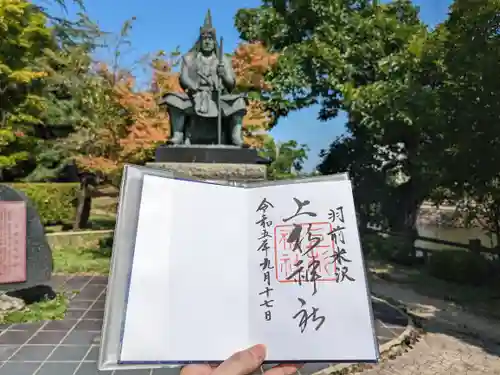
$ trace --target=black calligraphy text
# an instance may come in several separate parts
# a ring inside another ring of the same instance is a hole
[[[271,287],[271,272],[274,268],[269,257],[269,252],[271,248],[268,240],[272,237],[270,233],[270,228],[273,224],[266,213],[269,209],[274,207],[265,197],[259,205],[256,212],[260,213],[260,216],[256,223],[260,228],[260,233],[258,239],[259,245],[256,251],[264,253],[260,267],[263,274],[264,287],[265,287],[263,291],[258,294],[264,298],[260,306],[264,308],[264,315],[265,321],[271,321],[272,317],[272,311],[274,300],[272,296],[273,289]]]
[[[334,244],[335,248],[332,258],[332,262],[341,267],[336,267],[335,274],[336,282],[341,283],[347,281],[352,282],[356,281],[353,277],[349,275],[349,268],[348,264],[352,262],[348,257],[348,254],[346,250],[346,240],[344,235],[344,231],[346,228],[345,223],[344,210],[343,206],[340,206],[335,209],[329,209],[328,218],[332,223],[337,225],[329,234]]]
[[[311,307],[310,313],[306,308],[306,301],[301,298],[297,298],[301,305],[301,309],[293,316],[294,321],[299,318],[299,327],[302,334],[307,328],[309,322],[316,323],[314,328],[317,332],[325,322],[326,318],[323,316],[318,315],[319,309],[315,307]]]

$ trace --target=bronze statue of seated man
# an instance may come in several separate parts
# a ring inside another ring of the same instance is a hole
[[[245,115],[248,102],[245,94],[231,94],[235,87],[236,79],[230,58],[221,55],[220,47],[216,39],[216,32],[212,25],[210,11],[206,15],[204,26],[200,30],[200,37],[191,50],[182,57],[179,81],[181,86],[185,92],[179,93],[167,93],[162,99],[161,103],[166,105],[169,113],[173,135],[168,142],[175,145],[191,144],[196,134],[206,132],[205,127],[209,127],[213,134],[217,134],[217,121],[220,113],[222,121],[222,130],[223,138],[221,143],[244,147],[242,136],[242,120]],[[212,137],[215,141],[218,137]]]

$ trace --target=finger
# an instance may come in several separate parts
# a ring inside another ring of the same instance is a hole
[[[246,375],[250,374],[261,366],[265,358],[266,350],[264,345],[256,345],[248,349],[236,353],[220,365],[213,373],[213,375]]]
[[[209,365],[201,365],[197,364],[195,365],[188,365],[183,367],[180,372],[180,375],[208,375],[212,373],[213,372],[213,368]]]
[[[283,364],[276,366],[264,372],[264,375],[292,375],[296,373],[303,365],[304,364]]]

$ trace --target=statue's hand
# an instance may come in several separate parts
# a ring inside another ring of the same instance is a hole
[[[193,95],[199,90],[198,85],[193,84],[188,87],[186,91],[187,91],[188,95]]]
[[[217,72],[218,76],[222,78],[223,77],[225,76],[226,72],[225,66],[223,62],[220,62],[217,67]]]

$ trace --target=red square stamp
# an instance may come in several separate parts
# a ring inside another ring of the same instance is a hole
[[[0,284],[25,282],[27,278],[26,259],[27,255],[26,248],[26,204],[22,201],[2,201],[0,204]]]
[[[319,276],[319,278],[315,277],[315,282],[326,281],[336,281],[336,266],[334,248],[334,241],[329,234],[333,229],[331,222],[317,222],[310,223],[279,225],[275,226],[274,231],[274,239],[275,261],[276,278],[278,282],[298,282],[293,279],[289,279],[299,264],[304,268],[304,274],[313,263],[317,264],[315,271]]]

